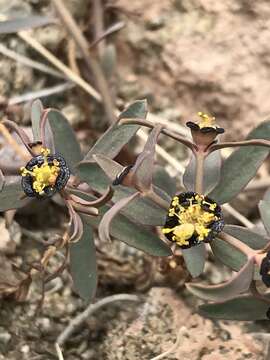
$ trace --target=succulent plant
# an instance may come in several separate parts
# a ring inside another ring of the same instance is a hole
[[[32,280],[31,270],[40,271],[44,282],[48,282],[63,271],[69,262],[75,289],[84,300],[91,301],[95,295],[97,280],[96,254],[93,233],[97,231],[101,240],[108,241],[112,237],[153,256],[174,258],[181,252],[189,272],[194,279],[203,272],[207,254],[211,251],[215,258],[236,272],[229,281],[218,285],[205,285],[193,281],[186,284],[188,290],[198,297],[211,302],[199,307],[199,312],[206,317],[243,320],[264,319],[269,317],[269,292],[260,290],[262,283],[269,287],[270,202],[269,191],[259,205],[262,220],[269,235],[261,235],[259,231],[240,226],[225,224],[222,212],[222,206],[236,197],[255,175],[259,167],[269,154],[270,146],[270,121],[263,122],[253,130],[245,141],[233,142],[221,142],[216,138],[225,131],[218,126],[210,115],[199,113],[199,122],[188,121],[187,125],[191,130],[192,140],[168,129],[164,125],[147,122],[147,101],[139,100],[127,107],[87,153],[83,155],[75,135],[67,120],[58,110],[44,109],[40,101],[35,101],[32,106],[32,139],[12,121],[2,121],[2,127],[17,134],[28,152],[25,164],[17,173],[16,181],[9,182],[8,172],[4,168],[1,174],[0,211],[21,208],[33,201],[41,201],[45,198],[53,199],[56,194],[62,198],[61,203],[68,208],[69,221],[65,232],[48,241],[47,247],[38,264],[32,266],[22,282],[21,287],[14,290],[20,300],[26,294]],[[162,168],[157,169],[155,161],[156,145],[162,135],[171,137],[191,150],[191,158],[183,177],[185,190],[177,191],[177,182]],[[121,150],[135,135],[142,125],[151,129],[144,147],[134,163],[124,166],[114,160]],[[49,273],[48,264],[51,257],[62,248],[66,250],[63,262],[54,273]],[[238,147],[225,161],[221,160],[220,150],[227,147]]]

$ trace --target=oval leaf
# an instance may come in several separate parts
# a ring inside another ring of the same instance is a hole
[[[241,252],[236,249],[231,245],[220,239],[216,238],[210,243],[210,245],[213,253],[216,258],[220,260],[223,264],[229,267],[233,270],[235,271],[239,271],[242,266],[247,262],[247,257]]]
[[[2,191],[0,193],[0,211],[6,211],[12,209],[17,209],[22,207],[28,204],[30,200],[30,199],[25,197],[23,192],[22,190],[21,183],[6,183],[3,187]]]
[[[225,225],[224,230],[224,232],[240,240],[244,243],[251,247],[252,249],[257,250],[261,249],[262,248],[268,243],[268,239],[262,235],[259,234],[259,233],[249,229],[241,226],[231,225]]]
[[[198,297],[205,300],[216,301],[223,301],[228,300],[247,291],[248,291],[251,282],[253,278],[254,264],[254,259],[252,258],[247,262],[243,268],[228,281],[222,284],[209,286],[205,286],[200,284],[194,284],[192,283],[186,284],[188,290]]]
[[[153,178],[153,182],[155,186],[161,189],[165,192],[170,196],[173,197],[176,193],[177,188],[176,187],[176,179],[171,177],[167,171],[161,166],[155,166]]]
[[[114,161],[102,155],[95,155],[95,157],[101,166],[111,179],[108,178],[100,168],[96,164],[89,162],[81,162],[77,167],[77,173],[80,179],[88,184],[96,191],[103,193],[111,182],[123,167]],[[137,198],[132,204],[127,206],[124,210],[124,214],[125,214],[135,220],[135,221],[145,225],[164,225],[166,218],[166,210],[156,205],[150,200],[146,198]],[[114,187],[114,196],[112,200],[115,203],[123,198],[130,196],[137,191],[136,190],[119,185]],[[154,186],[154,191],[165,200],[170,201],[170,198],[161,190],[155,187]]]
[[[93,154],[102,154],[108,157],[112,158],[116,157],[125,144],[126,145],[139,129],[141,127],[138,125],[118,125],[118,122],[109,127],[105,133],[101,136],[85,157],[84,160],[92,160]],[[133,103],[125,110],[119,115],[118,120],[125,118],[146,118],[147,112],[147,104],[146,100],[140,100]]]
[[[241,191],[256,174],[258,169],[269,153],[269,148],[261,146],[250,146],[246,147],[243,147],[236,150],[226,159],[221,168],[221,172],[220,181],[213,191],[208,195],[216,201],[221,204],[229,202],[233,198]],[[247,139],[263,139],[270,140],[270,121],[266,121],[261,124],[251,132]]]
[[[205,263],[206,255],[206,251],[205,244],[202,243],[198,245],[187,249],[183,249],[182,252],[183,257],[188,270],[192,277],[197,277],[203,272]]]
[[[136,224],[121,213],[118,213],[111,223],[110,230],[111,236],[139,250],[143,251],[148,254],[154,256],[171,256],[172,254],[170,247],[151,231],[145,227],[141,225]],[[99,217],[89,217],[85,218],[88,223],[97,228],[102,217],[109,209],[108,205],[99,209],[100,215]]]
[[[70,268],[75,290],[85,301],[90,302],[95,295],[97,284],[97,273],[96,252],[93,235],[92,227],[82,219],[83,223],[83,234],[81,238],[78,242],[71,244],[70,249]]]
[[[220,303],[210,304],[206,304],[199,307],[199,314],[205,317],[213,319],[234,320],[246,321],[259,320],[267,319],[266,313],[269,308],[269,304],[263,301],[258,299],[251,296],[242,296],[237,298],[233,299]]]
[[[266,201],[262,200],[259,204],[259,208],[262,220],[262,221],[267,232],[270,236],[270,201]]]
[[[55,150],[64,157],[70,168],[73,172],[75,167],[82,159],[81,151],[80,146],[77,140],[74,132],[64,115],[60,112],[54,109],[50,109],[47,115],[49,124],[51,128],[54,140]]]

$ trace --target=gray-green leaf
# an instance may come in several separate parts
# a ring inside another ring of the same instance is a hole
[[[95,295],[97,284],[97,274],[96,251],[94,241],[92,227],[82,218],[83,224],[83,234],[81,238],[78,242],[72,244],[70,248],[70,266],[72,278],[74,283],[74,287],[76,291],[85,301],[90,302]]]
[[[269,308],[269,304],[259,299],[255,298],[251,296],[242,296],[237,298],[229,300],[224,302],[211,304],[206,304],[199,307],[199,314],[205,317],[213,319],[233,320],[246,321],[258,320],[267,319],[266,313]]]
[[[17,209],[22,207],[26,205],[30,200],[30,199],[25,197],[23,192],[22,190],[21,183],[6,183],[3,187],[2,191],[0,193],[0,211],[6,211],[12,209]]]
[[[221,156],[220,151],[215,151],[206,157],[204,161],[204,171],[203,192],[206,194],[210,192],[218,183],[220,178],[221,160]],[[183,182],[185,186],[188,191],[195,191],[195,183],[196,161],[194,156],[192,153],[190,161],[187,167],[183,176]]]
[[[65,159],[71,170],[74,171],[75,166],[82,160],[81,149],[80,151],[80,146],[77,140],[74,132],[64,115],[60,112],[51,108],[48,112],[48,121],[51,128],[54,140],[55,149],[57,153],[61,154]]]
[[[247,291],[253,278],[254,264],[254,259],[250,259],[240,271],[236,274],[228,281],[222,284],[216,285],[210,285],[208,286],[200,284],[192,283],[186,284],[188,290],[198,297],[205,300],[216,301],[223,301],[228,300]]]
[[[203,272],[205,263],[206,255],[206,251],[205,244],[202,243],[198,245],[187,249],[183,249],[182,252],[183,257],[188,270],[192,277],[197,277]]]
[[[176,179],[171,177],[168,173],[164,168],[164,167],[159,166],[155,166],[154,174],[153,177],[153,181],[154,185],[166,192],[169,196],[173,197],[176,193]]]
[[[77,173],[81,180],[85,181],[87,183],[96,191],[101,193],[105,191],[107,187],[123,167],[112,160],[102,155],[96,155],[95,157],[102,169],[100,169],[98,165],[90,162],[83,162],[78,165],[77,169]],[[166,211],[162,208],[154,204],[152,201],[145,198],[138,198],[140,199],[135,199],[131,206],[129,205],[123,210],[125,214],[141,224],[148,225],[162,225],[165,223],[166,215]],[[115,191],[113,199],[112,199],[114,203],[122,199],[131,195],[137,191],[130,188],[119,185],[114,187],[114,191]],[[155,192],[166,200],[171,201],[164,192],[159,189],[154,187]],[[110,178],[110,179],[105,175],[104,170]]]
[[[105,133],[101,136],[95,144],[90,150],[85,157],[84,160],[92,160],[93,154],[102,154],[108,157],[112,158],[116,157],[125,144],[127,144],[130,140],[136,133],[139,130],[140,126],[136,125],[118,125],[118,122],[109,127]],[[147,104],[146,100],[140,100],[133,103],[119,115],[118,119],[127,118],[146,118],[147,112]]]
[[[145,227],[144,226],[135,224],[135,223],[122,214],[118,214],[111,223],[110,228],[110,232],[112,236],[121,241],[129,245],[145,252],[153,256],[168,256],[172,255],[171,250],[168,245],[164,242],[156,235]],[[100,217],[89,217],[85,218],[87,222],[97,228],[100,221],[102,217],[109,208],[108,206],[105,206],[100,209]]]
[[[264,247],[268,242],[267,238],[257,232],[256,231],[255,233],[256,229],[254,231],[244,227],[235,225],[225,225],[224,229],[223,229],[225,233],[227,233],[232,236],[240,240],[244,243],[249,246],[254,250],[258,250]]]
[[[269,148],[261,146],[249,146],[240,148],[232,153],[232,155],[227,158],[223,164],[221,171],[220,182],[208,196],[212,198],[220,204],[226,203],[232,200],[248,183],[255,175],[258,169],[269,153]],[[261,124],[249,134],[248,139],[263,139],[270,140],[270,121],[266,121]]]

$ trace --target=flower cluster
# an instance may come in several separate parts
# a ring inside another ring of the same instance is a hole
[[[28,162],[26,166],[21,168],[22,182],[22,187],[26,195],[30,197],[35,197],[39,198],[46,197],[50,197],[54,195],[58,191],[64,188],[70,176],[70,172],[65,160],[61,155],[50,155],[50,150],[41,146],[39,150],[40,154],[34,157]]]
[[[194,192],[187,192],[174,196],[174,197],[171,203],[166,221],[162,231],[165,236],[171,241],[174,242],[182,248],[186,249],[198,244],[203,241],[208,242],[212,240],[222,229],[224,225],[224,220],[223,222],[220,206],[215,202],[206,196],[198,194]]]

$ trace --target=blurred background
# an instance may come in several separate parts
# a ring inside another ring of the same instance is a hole
[[[270,71],[270,5],[268,0],[222,0],[150,0],[64,0],[65,4],[88,41],[91,55],[102,67],[115,106],[119,111],[136,99],[147,99],[152,121],[165,121],[186,135],[185,121],[196,120],[197,111],[203,111],[216,117],[218,124],[226,129],[224,140],[240,140],[269,115]],[[65,359],[94,359],[127,360],[148,359],[166,350],[175,339],[179,327],[186,326],[182,344],[177,353],[168,359],[263,359],[268,338],[257,334],[258,343],[250,333],[264,333],[266,325],[261,323],[243,325],[232,322],[214,322],[202,319],[194,313],[194,301],[183,291],[183,280],[187,276],[181,262],[169,277],[153,267],[152,261],[138,252],[117,245],[114,249],[109,248],[113,255],[122,253],[118,262],[101,253],[99,259],[101,295],[122,291],[143,292],[146,298],[145,303],[132,308],[120,304],[104,310],[92,317],[70,341]],[[17,33],[0,35],[0,114],[27,128],[30,123],[30,106],[33,99],[40,98],[45,107],[55,107],[63,111],[73,127],[85,151],[106,129],[110,122],[101,103],[91,96],[87,84],[97,89],[94,74],[90,72],[74,41],[61,23],[49,0],[0,0],[0,19],[38,15],[50,18],[45,26]],[[53,347],[54,340],[73,316],[83,309],[83,304],[71,290],[69,277],[66,273],[49,291],[45,299],[43,314],[36,316],[35,311],[39,288],[33,289],[33,297],[25,304],[16,304],[9,300],[2,300],[0,320],[0,359],[57,359]],[[43,224],[43,231],[47,231],[43,216],[32,225],[31,215],[20,215],[15,233],[11,235],[1,219],[0,235],[7,241],[2,247],[2,278],[11,277],[12,271],[7,259],[19,264],[23,263],[25,258],[38,258],[39,225]],[[262,166],[253,188],[243,194],[232,204],[236,210],[253,222],[257,221],[257,203],[269,181],[269,163]],[[174,176],[181,177],[181,170],[187,162],[187,152],[170,139],[163,139],[160,144],[178,163],[159,156],[158,161]],[[131,164],[144,142],[143,134],[122,151],[118,160],[124,164]],[[139,281],[148,265],[156,275],[151,287],[141,286]],[[229,275],[225,270],[221,278],[214,265],[208,264],[207,273],[214,282],[220,282]],[[77,77],[76,84],[56,66],[58,61]],[[239,218],[228,214],[230,221],[239,224]],[[55,229],[57,222],[64,217],[58,216],[51,225]],[[55,214],[55,208],[45,210]]]

